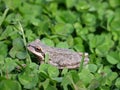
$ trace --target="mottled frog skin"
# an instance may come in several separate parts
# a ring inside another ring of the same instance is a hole
[[[49,56],[49,58],[48,63],[57,67],[60,69],[62,69],[66,67],[66,68],[70,69],[74,69],[79,67],[80,65],[81,59],[82,61],[83,53],[79,52],[72,51],[68,49],[64,49],[52,47],[48,46],[44,44],[38,39],[36,39],[36,40],[28,44],[27,49],[38,57],[39,57],[40,64],[41,63],[43,63],[45,58],[45,55],[48,54]],[[84,60],[84,65],[85,65],[89,62],[88,53],[83,54],[85,55]]]

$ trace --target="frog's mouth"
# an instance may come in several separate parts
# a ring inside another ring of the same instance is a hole
[[[28,50],[43,60],[44,60],[44,55],[45,57],[44,53],[43,53],[41,48],[30,45],[28,45],[27,48]]]

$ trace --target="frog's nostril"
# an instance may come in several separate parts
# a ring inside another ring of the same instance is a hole
[[[30,47],[29,43],[27,46],[28,47]]]

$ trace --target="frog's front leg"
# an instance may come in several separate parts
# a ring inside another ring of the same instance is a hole
[[[46,63],[45,62],[44,58],[42,59],[40,59],[42,58],[37,56],[40,64]]]

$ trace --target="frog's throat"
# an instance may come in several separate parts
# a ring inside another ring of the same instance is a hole
[[[42,59],[40,60],[44,60],[44,56],[42,55],[43,54],[35,51],[33,53],[40,58]]]

